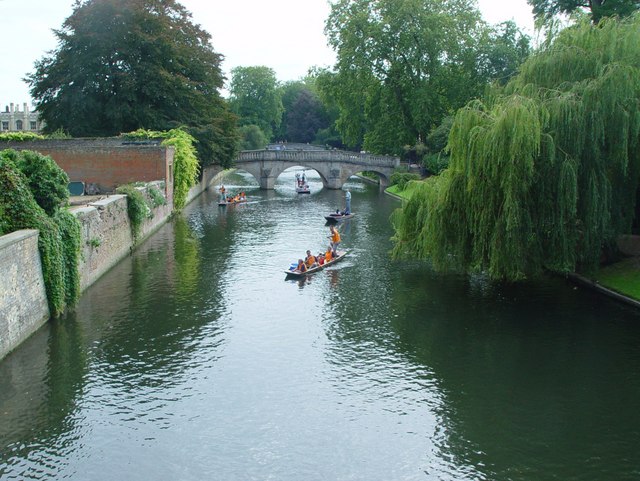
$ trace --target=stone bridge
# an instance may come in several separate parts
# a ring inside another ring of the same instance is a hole
[[[300,150],[267,150],[241,151],[235,161],[235,168],[251,173],[258,181],[261,189],[273,189],[277,177],[285,170],[294,166],[300,166],[306,169],[317,171],[321,178],[325,188],[332,189],[341,189],[348,178],[357,173],[363,171],[374,172],[378,174],[381,188],[388,186],[390,177],[394,170],[400,165],[399,157],[384,156],[353,152],[334,150]]]

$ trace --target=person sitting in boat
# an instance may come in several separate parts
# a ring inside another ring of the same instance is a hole
[[[324,253],[320,252],[316,257],[318,265],[321,266],[324,264],[325,260],[325,258]]]
[[[331,246],[333,253],[333,257],[335,257],[339,245],[341,241],[341,239],[340,235],[338,231],[333,224],[330,227],[330,234],[329,238],[331,239]]]
[[[333,259],[332,249],[330,245],[327,249],[327,250],[324,255],[324,259],[325,263],[329,262]]]
[[[306,272],[307,270],[307,268],[304,261],[302,259],[298,259],[298,264],[295,270],[295,271],[300,272]]]
[[[311,254],[311,250],[307,250],[306,253],[305,263],[308,268],[311,268],[316,266],[317,264],[317,260],[315,256]]]

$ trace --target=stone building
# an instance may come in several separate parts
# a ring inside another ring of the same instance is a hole
[[[20,110],[18,105],[12,103],[0,112],[0,132],[15,132],[24,131],[37,133],[41,131],[43,124],[40,120],[36,111],[30,111],[26,101],[23,105],[23,110]]]

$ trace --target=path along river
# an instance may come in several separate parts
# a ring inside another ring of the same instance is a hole
[[[309,172],[312,195],[296,195],[293,169],[282,174],[274,191],[260,191],[247,175],[233,174],[226,179],[229,190],[247,190],[248,204],[218,208],[215,192],[205,193],[90,288],[73,314],[48,324],[0,364],[0,479],[135,480],[318,480],[640,480],[640,313],[554,277],[508,287],[491,284],[485,278],[435,274],[422,262],[391,262],[389,215],[400,203],[355,177],[349,180],[356,216],[342,227],[343,245],[350,253],[344,261],[304,281],[286,280],[282,271],[309,248],[315,252],[327,246],[328,229],[322,216],[343,204],[345,192],[324,190],[318,177]]]

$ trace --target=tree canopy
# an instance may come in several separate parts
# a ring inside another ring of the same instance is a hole
[[[250,66],[246,67],[237,67],[231,70],[231,81],[229,89],[230,95],[230,104],[233,111],[239,118],[240,125],[257,125],[264,133],[268,140],[272,139],[274,133],[281,124],[283,110],[281,92],[278,87],[278,83],[273,69],[265,66]]]
[[[191,14],[175,0],[85,0],[76,2],[73,12],[55,32],[59,44],[56,49],[35,63],[35,71],[26,77],[38,110],[46,124],[46,132],[52,132],[61,129],[74,136],[111,136],[141,128],[165,130],[185,125],[200,142],[199,151],[205,163],[211,162],[214,155],[219,163],[229,163],[234,154],[236,143],[235,121],[220,93],[224,80],[220,67],[222,56],[214,51],[210,43],[210,35],[192,22]]]
[[[598,23],[602,18],[616,16],[622,17],[629,16],[640,8],[640,2],[637,0],[527,0],[528,4],[532,6],[533,13],[535,18],[540,21],[545,22],[560,14],[570,14],[577,11],[584,11],[589,13],[593,23]]]
[[[301,80],[288,82],[281,86],[283,109],[282,122],[277,134],[277,139],[292,142],[314,143],[319,130],[330,128],[331,122],[328,112],[318,94],[314,77],[309,76]]]
[[[339,0],[334,2],[325,27],[329,42],[337,54],[334,79],[319,84],[325,95],[331,95],[340,110],[337,127],[347,145],[380,153],[401,153],[402,147],[425,139],[431,130],[439,125],[443,118],[481,92],[494,75],[508,78],[506,67],[492,66],[491,62],[498,57],[502,63],[509,57],[504,54],[489,56],[494,33],[482,20],[479,12],[469,0]],[[516,38],[515,48],[521,48],[516,32],[509,32],[503,43]]]
[[[394,214],[395,256],[410,255],[431,259],[435,268],[486,272],[494,279],[518,280],[546,269],[558,272],[596,269],[604,247],[612,245],[619,234],[629,232],[633,221],[640,173],[640,14],[622,21],[608,19],[596,26],[585,22],[562,31],[552,45],[529,59],[515,78],[504,89],[496,88],[481,100],[471,102],[457,113],[449,136],[450,166],[442,175],[430,179],[402,210]]]

